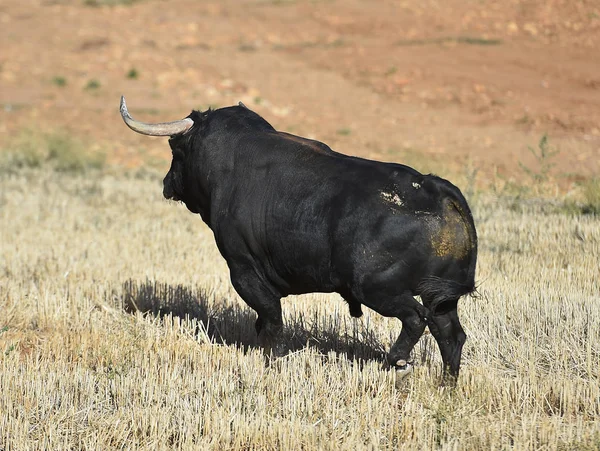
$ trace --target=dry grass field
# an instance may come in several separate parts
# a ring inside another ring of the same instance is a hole
[[[182,206],[162,199],[161,174],[144,170],[87,169],[63,157],[69,164],[4,166],[0,180],[0,447],[3,451],[39,449],[489,449],[598,449],[600,445],[600,297],[598,287],[600,224],[597,216],[571,215],[536,202],[512,202],[482,193],[471,198],[481,242],[478,275],[481,297],[462,299],[459,308],[467,334],[462,372],[456,389],[439,388],[441,363],[435,342],[426,334],[415,349],[416,371],[402,382],[382,366],[383,354],[400,330],[400,323],[368,311],[358,321],[349,316],[345,303],[336,295],[313,294],[283,300],[289,356],[267,364],[256,344],[253,312],[239,299],[229,284],[227,269],[206,226]]]

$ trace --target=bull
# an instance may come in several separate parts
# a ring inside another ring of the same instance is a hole
[[[192,112],[182,120],[154,125],[132,119],[122,96],[120,110],[125,123],[136,132],[153,136],[168,136],[173,160],[163,183],[164,198],[183,202],[190,211],[198,214],[213,232],[218,248],[228,265],[232,285],[243,300],[257,312],[256,328],[259,343],[267,353],[277,356],[283,355],[281,298],[288,295],[316,292],[338,292],[347,302],[351,316],[361,317],[363,305],[386,317],[397,317],[402,323],[401,333],[385,357],[390,366],[405,374],[411,370],[410,354],[427,326],[438,343],[446,378],[455,380],[459,373],[462,350],[466,337],[457,313],[458,299],[474,291],[477,253],[477,234],[470,208],[459,189],[448,181],[434,175],[425,175],[405,165],[368,160],[335,152],[324,143],[275,130],[266,120],[243,105]]]

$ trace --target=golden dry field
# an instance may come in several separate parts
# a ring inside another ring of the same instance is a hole
[[[161,173],[145,170],[126,171],[110,167],[59,171],[44,163],[41,168],[4,166],[0,182],[0,450],[47,449],[470,449],[591,450],[600,448],[600,297],[598,287],[600,248],[600,218],[569,214],[541,202],[519,201],[479,193],[470,197],[480,237],[479,298],[463,298],[458,307],[468,337],[458,386],[454,390],[439,387],[441,364],[436,343],[426,334],[415,349],[416,371],[406,379],[396,382],[394,373],[383,368],[383,353],[400,331],[401,323],[368,311],[358,320],[349,317],[346,304],[336,295],[315,294],[284,299],[285,333],[290,355],[268,364],[256,344],[253,313],[231,289],[225,262],[219,255],[209,229],[183,206],[162,199]]]

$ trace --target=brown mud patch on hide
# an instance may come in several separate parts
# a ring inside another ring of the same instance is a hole
[[[464,220],[465,215],[460,206],[449,200],[446,200],[442,216],[436,221],[427,223],[433,226],[431,236],[431,244],[434,251],[438,257],[450,257],[459,260],[464,258],[468,255],[472,248],[468,227],[468,223]]]

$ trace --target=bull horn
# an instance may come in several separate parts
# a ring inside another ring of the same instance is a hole
[[[146,123],[135,120],[129,115],[124,96],[121,96],[120,107],[121,116],[128,127],[137,132],[145,135],[154,136],[171,136],[183,133],[192,127],[194,123],[191,118],[187,118],[177,121],[153,124]]]

